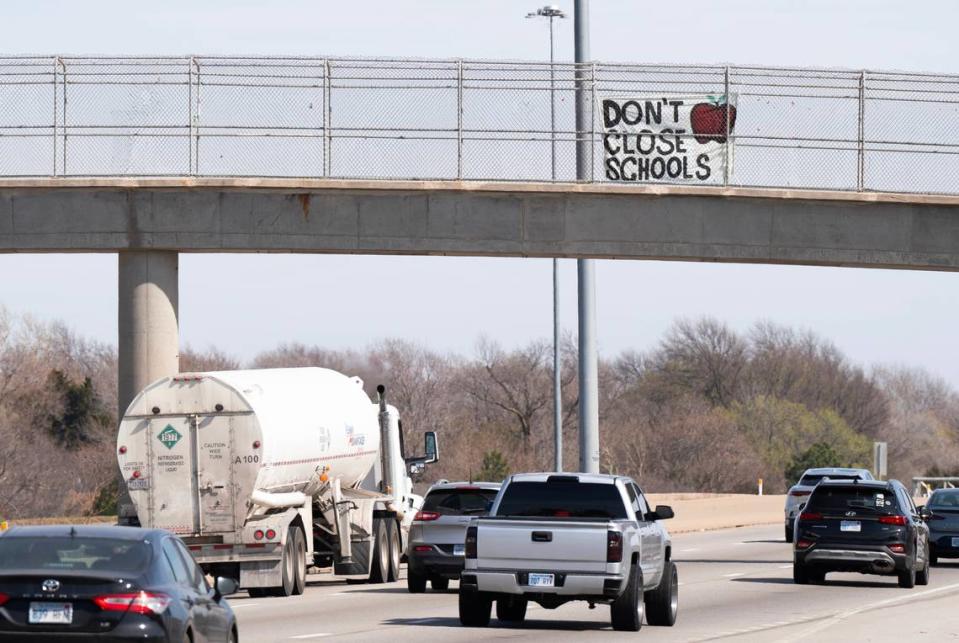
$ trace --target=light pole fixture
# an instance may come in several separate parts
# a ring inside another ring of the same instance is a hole
[[[562,406],[561,373],[560,338],[558,259],[553,258],[553,354],[554,416],[554,471],[563,471],[562,456]],[[556,181],[556,143],[555,98],[554,19],[564,19],[567,15],[555,5],[547,5],[527,14],[526,18],[546,17],[549,21],[550,101],[551,153],[551,180]]]

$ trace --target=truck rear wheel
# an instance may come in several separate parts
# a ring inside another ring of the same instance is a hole
[[[297,525],[291,528],[290,536],[293,540],[293,545],[295,557],[294,564],[294,583],[293,594],[300,595],[304,593],[306,580],[306,545],[303,530]]]
[[[488,626],[490,619],[492,607],[492,598],[487,594],[482,592],[470,591],[460,591],[458,599],[459,609],[459,617],[462,625],[470,627],[484,627]]]
[[[615,599],[610,607],[612,629],[619,631],[639,631],[642,626],[645,609],[645,604],[643,600],[643,574],[638,564],[632,566],[630,577],[627,587],[621,595]]]
[[[394,582],[399,580],[400,572],[401,544],[399,524],[394,519],[387,522],[388,530],[389,556],[388,582]]]
[[[384,520],[380,519],[374,519],[373,530],[373,534],[374,538],[372,544],[373,549],[372,556],[372,563],[369,578],[369,583],[379,584],[384,582],[388,579],[389,573],[389,542],[387,526]]]
[[[282,575],[282,585],[273,589],[273,595],[286,597],[294,595],[297,560],[297,556],[295,551],[294,536],[292,529],[287,535],[287,539],[282,551],[281,565]]]
[[[650,625],[663,626],[671,626],[675,624],[678,612],[678,572],[674,561],[668,561],[664,569],[662,579],[656,588],[645,593],[644,597],[647,621]]]
[[[528,603],[527,599],[516,596],[507,596],[509,597],[499,598],[496,602],[496,609],[497,619],[501,621],[519,623],[525,620]]]

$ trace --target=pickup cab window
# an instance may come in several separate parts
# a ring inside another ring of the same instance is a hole
[[[528,517],[537,517],[623,519],[627,518],[625,505],[617,485],[598,483],[545,482],[532,482],[522,481],[510,483],[505,490],[497,511],[497,516]]]

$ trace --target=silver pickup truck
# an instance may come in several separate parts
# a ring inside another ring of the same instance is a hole
[[[505,481],[487,517],[472,519],[467,530],[465,545],[465,567],[460,580],[459,613],[462,625],[486,627],[490,620],[493,600],[499,621],[523,622],[529,600],[551,610],[573,600],[610,604],[612,628],[627,631],[639,631],[645,616],[650,625],[674,625],[678,609],[678,574],[671,557],[671,539],[660,521],[674,516],[670,507],[661,506],[651,511],[640,488],[628,477],[592,474],[540,473],[513,475]]]

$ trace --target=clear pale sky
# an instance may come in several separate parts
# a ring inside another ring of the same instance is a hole
[[[551,336],[551,261],[539,259],[505,259],[260,255],[180,255],[181,342],[200,349],[212,344],[246,358],[282,342],[298,341],[336,348],[360,347],[385,336],[407,337],[442,351],[471,352],[481,334],[509,346]],[[413,2],[247,1],[86,2],[35,0],[4,5],[4,33],[0,52],[14,54],[275,54],[542,59],[548,55],[546,22],[523,19],[536,2],[435,0]],[[959,275],[927,272],[652,262],[601,261],[597,268],[598,328],[601,353],[652,347],[675,317],[712,315],[744,330],[760,318],[805,328],[829,338],[855,360],[864,364],[899,363],[925,367],[959,387],[956,328],[959,311]],[[959,20],[959,3],[945,0],[910,3],[879,1],[690,0],[668,4],[620,0],[592,0],[591,19],[592,58],[606,61],[765,64],[958,73],[955,25]],[[13,312],[64,320],[86,336],[116,342],[116,258],[112,255],[0,255],[0,303]],[[562,319],[566,331],[575,331],[575,261],[562,261]],[[557,57],[572,59],[572,20],[557,25]],[[572,1],[556,3],[571,13]]]

